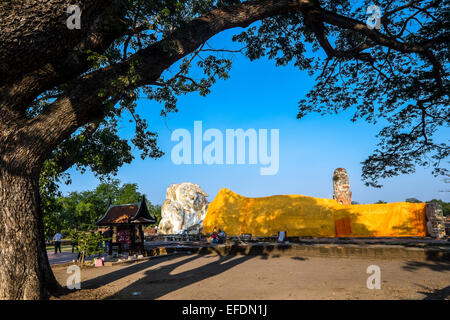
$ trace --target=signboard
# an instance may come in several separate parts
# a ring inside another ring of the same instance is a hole
[[[131,242],[131,238],[130,229],[118,229],[117,232],[117,242],[119,243],[123,243],[130,244]]]
[[[101,259],[95,259],[94,262],[95,267],[102,267],[103,265],[103,260]]]

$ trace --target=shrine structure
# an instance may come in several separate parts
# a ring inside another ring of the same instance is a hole
[[[96,222],[96,226],[105,226],[110,228],[111,239],[109,242],[108,254],[112,255],[113,246],[118,246],[118,252],[121,253],[124,246],[128,246],[129,255],[133,255],[137,253],[144,254],[144,240],[143,225],[156,224],[156,219],[150,213],[146,204],[144,195],[139,203],[120,205],[110,205],[105,214],[100,220]]]

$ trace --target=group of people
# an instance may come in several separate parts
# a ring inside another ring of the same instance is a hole
[[[217,227],[214,227],[212,234],[212,243],[215,244],[222,244],[226,242],[227,235],[226,234],[221,228],[217,229]]]

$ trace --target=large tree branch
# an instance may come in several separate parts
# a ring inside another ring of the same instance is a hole
[[[250,1],[237,5],[213,10],[207,14],[191,21],[164,39],[146,48],[141,50],[124,61],[93,72],[73,81],[70,88],[57,100],[50,105],[41,115],[30,121],[30,125],[36,133],[40,133],[43,141],[40,146],[45,146],[46,150],[40,150],[45,153],[52,149],[79,127],[91,121],[103,118],[105,114],[105,101],[118,90],[115,81],[127,78],[131,71],[138,76],[138,81],[129,82],[120,89],[125,90],[152,83],[158,79],[164,70],[168,69],[172,64],[193,52],[202,44],[216,34],[224,30],[236,27],[245,27],[256,21],[267,17],[299,10],[310,5],[309,0],[287,0],[281,1],[267,0],[265,1]]]
[[[72,82],[69,88],[39,116],[29,121],[29,125],[40,138],[40,146],[46,146],[37,153],[44,156],[78,128],[91,121],[103,118],[106,114],[109,97],[116,95],[118,91],[125,91],[156,82],[160,77],[162,73],[174,63],[194,51],[211,37],[224,30],[237,27],[245,27],[258,20],[282,14],[301,11],[307,13],[313,12],[313,16],[317,23],[327,23],[365,35],[371,42],[405,53],[413,53],[424,54],[429,50],[418,43],[403,43],[376,30],[368,28],[365,23],[319,8],[316,3],[308,0],[264,0],[260,1],[249,1],[234,5],[216,9],[187,23],[162,40],[143,49],[121,62],[87,74]]]
[[[308,26],[315,35],[320,45],[324,50],[327,55],[328,59],[336,58],[353,59],[357,59],[365,61],[373,61],[373,58],[368,53],[361,52],[373,46],[367,42],[363,43],[357,47],[349,50],[335,50],[329,42],[325,32],[325,26],[319,15],[317,14],[318,12],[317,8],[311,8],[311,10],[304,11],[303,14],[304,21],[306,26]]]
[[[62,173],[66,171],[74,165],[76,161],[73,157],[73,156],[70,152],[66,151],[58,155],[55,160],[58,169],[58,173]],[[92,122],[88,124],[87,124],[84,129],[82,133],[79,135],[83,135],[85,139],[90,139],[92,136],[97,130],[99,126],[98,122]]]
[[[445,90],[442,79],[443,73],[443,69],[441,65],[430,49],[432,45],[431,40],[413,43],[401,42],[396,39],[395,36],[391,37],[384,34],[375,29],[371,29],[364,23],[357,20],[340,15],[323,9],[317,6],[311,8],[307,8],[305,13],[316,18],[315,19],[349,30],[365,35],[370,40],[374,43],[403,53],[415,53],[427,59],[431,64],[438,89],[441,94],[445,94]],[[333,50],[324,37],[323,33],[316,26],[315,33],[319,35],[319,41],[326,51],[331,54],[348,56],[349,54],[353,54],[356,59],[361,53],[360,51],[348,52],[338,52]],[[449,33],[446,32],[433,40],[445,41],[449,41]]]
[[[22,111],[41,93],[76,77],[89,69],[91,63],[87,61],[88,54],[87,50],[102,52],[108,48],[115,39],[125,32],[123,20],[127,7],[127,0],[80,0],[76,1],[60,0],[39,1],[35,0],[13,0],[0,3],[0,78],[0,103],[6,104]],[[76,4],[82,9],[81,30],[69,29],[65,23],[69,16],[66,11],[70,4]]]
[[[416,53],[421,54],[427,51],[428,47],[428,41],[424,42],[416,42],[412,43],[400,42],[394,37],[387,36],[376,29],[371,29],[363,22],[347,17],[335,13],[330,11],[319,8],[314,8],[312,12],[320,17],[321,20],[332,25],[359,33],[367,36],[370,40],[379,45],[404,53]],[[446,37],[448,40],[448,33]]]

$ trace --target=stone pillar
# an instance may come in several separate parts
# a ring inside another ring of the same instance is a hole
[[[445,237],[446,235],[443,212],[441,204],[436,202],[427,202],[426,205],[427,229],[428,235],[434,238],[441,239]]]
[[[351,205],[351,196],[352,194],[350,189],[349,180],[348,174],[344,168],[336,168],[333,174],[333,199],[340,203],[344,205]]]

